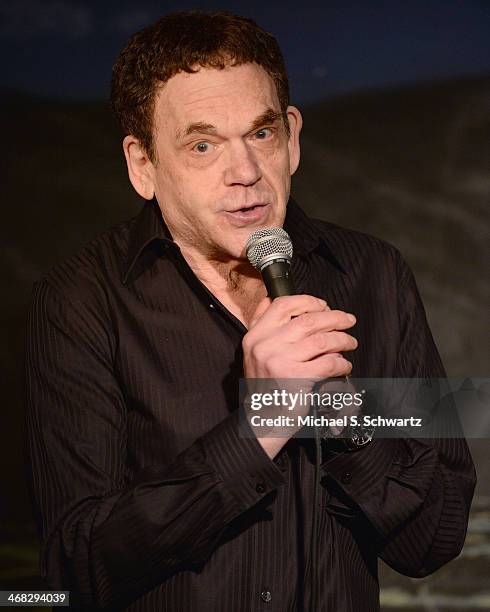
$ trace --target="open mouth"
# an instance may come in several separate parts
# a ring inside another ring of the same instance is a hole
[[[248,206],[244,207],[235,211],[232,211],[232,213],[247,213],[263,207],[267,205],[265,204],[254,204],[256,205]]]
[[[247,206],[237,209],[233,211],[227,211],[227,215],[238,223],[243,224],[243,223],[261,221],[267,213],[268,205],[267,203],[260,203]]]

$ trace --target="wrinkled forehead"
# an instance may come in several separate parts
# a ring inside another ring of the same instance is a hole
[[[223,70],[205,67],[200,67],[196,73],[180,72],[163,85],[157,93],[155,107],[155,126],[158,132],[171,130],[175,133],[181,132],[188,123],[210,123],[224,130],[239,129],[270,108],[280,113],[280,105],[274,81],[263,68],[252,62],[236,66],[226,66]]]

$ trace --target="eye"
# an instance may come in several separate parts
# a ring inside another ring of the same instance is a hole
[[[258,139],[266,139],[271,136],[272,132],[273,131],[269,128],[262,128],[255,133],[255,137]]]
[[[198,143],[193,147],[193,150],[201,154],[206,153],[210,150],[211,146],[210,143],[206,142],[207,141],[203,141]]]

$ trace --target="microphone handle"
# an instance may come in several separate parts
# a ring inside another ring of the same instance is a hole
[[[268,295],[271,299],[286,295],[295,295],[295,290],[293,280],[291,274],[289,261],[285,260],[275,260],[261,270],[262,276],[267,289]]]

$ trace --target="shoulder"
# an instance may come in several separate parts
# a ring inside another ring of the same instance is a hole
[[[325,221],[317,219],[311,219],[320,236],[344,270],[353,272],[360,271],[390,271],[397,276],[402,275],[408,266],[400,252],[394,245],[382,239],[369,234],[347,228]]]
[[[130,231],[136,216],[116,225],[97,236],[76,253],[63,259],[46,272],[42,278],[34,284],[34,300],[41,294],[52,299],[73,304],[82,304],[91,305],[96,308],[102,306],[107,300],[107,293],[111,285],[120,283],[126,265]]]

